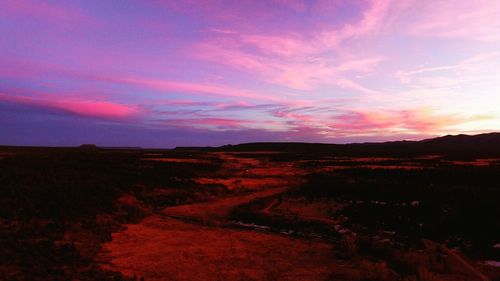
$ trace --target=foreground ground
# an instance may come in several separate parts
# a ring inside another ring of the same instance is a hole
[[[500,234],[498,198],[500,191],[496,178],[500,169],[500,161],[495,157],[451,157],[445,154],[399,155],[340,155],[328,152],[303,153],[286,151],[182,150],[164,151],[142,150],[3,148],[0,152],[1,215],[0,224],[0,280],[199,280],[500,280],[499,262]]]

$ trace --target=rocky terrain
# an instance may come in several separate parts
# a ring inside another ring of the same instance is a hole
[[[494,135],[475,138],[466,136],[448,137],[420,142],[352,145],[276,144],[252,144],[214,148],[181,148],[173,150],[105,149],[87,145],[79,148],[0,148],[0,280],[422,280],[500,280],[500,207],[497,203],[500,193],[497,176],[500,171],[500,157],[495,153]]]

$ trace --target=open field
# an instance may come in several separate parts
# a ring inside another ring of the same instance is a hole
[[[500,157],[480,151],[477,155],[430,151],[416,155],[406,153],[381,151],[362,152],[353,150],[352,155],[323,148],[314,151],[281,149],[274,151],[261,145],[254,147],[225,147],[217,149],[187,149],[165,150],[77,148],[0,148],[0,260],[0,280],[160,280],[486,280],[500,280],[500,216],[498,176],[500,172]]]

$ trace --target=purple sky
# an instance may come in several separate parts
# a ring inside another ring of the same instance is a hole
[[[279,0],[257,1],[190,0],[180,1],[145,0],[137,1],[113,0],[51,1],[1,0],[0,8],[0,144],[25,145],[77,145],[84,143],[113,146],[171,147],[181,145],[210,145],[262,141],[356,142],[422,138],[445,134],[499,131],[500,125],[500,0]]]

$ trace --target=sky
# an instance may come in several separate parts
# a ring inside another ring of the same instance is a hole
[[[448,134],[500,131],[500,0],[272,0],[262,1],[186,0],[182,1],[152,0],[76,0],[68,1],[0,0],[0,144],[23,145],[70,146],[91,143],[103,146],[136,146],[147,147],[208,146],[264,141],[344,143],[409,139],[413,140]]]

